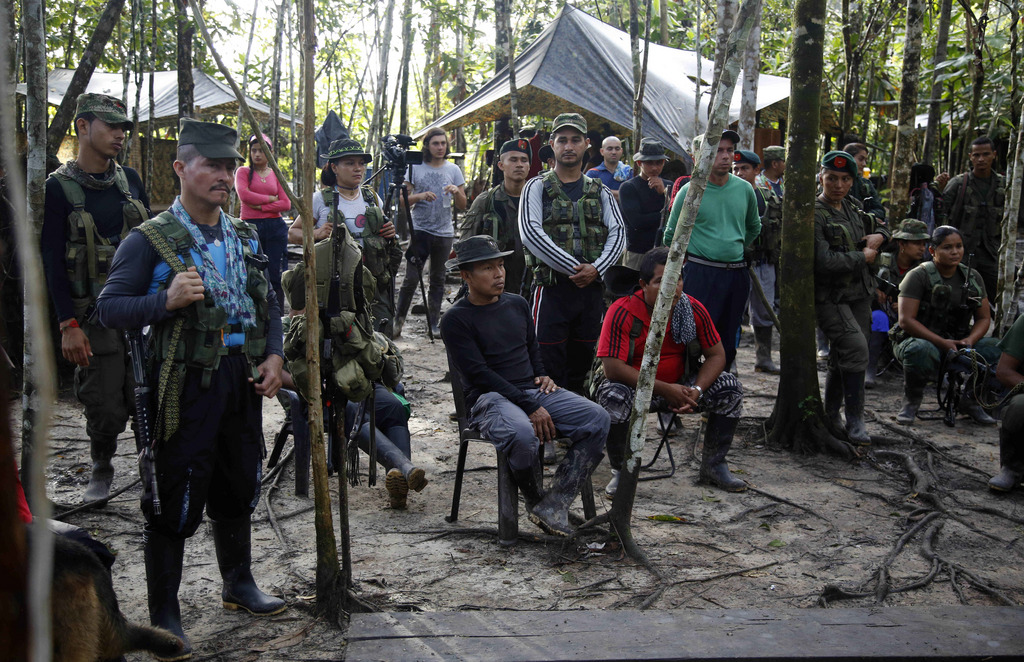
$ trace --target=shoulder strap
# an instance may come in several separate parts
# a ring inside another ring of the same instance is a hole
[[[115,184],[121,193],[128,199],[133,199],[129,186],[127,178],[123,168],[118,164],[115,163],[115,169],[114,180]]]
[[[330,213],[333,201],[333,197],[335,194],[333,187],[328,187],[321,191],[323,203],[327,207]]]
[[[56,172],[54,172],[51,176],[55,177],[59,183],[65,196],[68,201],[76,211],[83,211],[85,199],[84,191],[78,183],[72,179]]]
[[[644,322],[640,317],[634,315],[632,325],[629,334],[630,343],[629,341],[627,363],[627,365],[632,366],[632,362],[635,354],[635,340],[642,335]]]
[[[158,254],[175,274],[187,271],[186,267],[171,244],[168,239],[160,229],[160,225],[165,224],[170,213],[164,211],[154,219],[146,222],[139,226],[139,230]]]
[[[375,194],[371,188],[364,185],[359,188],[364,201],[368,206],[377,206],[377,202]]]

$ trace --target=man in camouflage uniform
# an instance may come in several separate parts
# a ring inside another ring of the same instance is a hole
[[[862,143],[849,143],[842,149],[855,158],[857,173],[854,177],[854,182],[848,197],[858,202],[864,211],[874,216],[881,222],[885,222],[885,209],[882,205],[880,195],[871,180],[865,175],[865,171],[870,174],[868,163],[869,154],[867,146]]]
[[[762,170],[757,176],[757,186],[771,189],[780,200],[784,194],[784,185],[783,176],[786,165],[785,147],[775,145],[764,148]]]
[[[864,445],[871,444],[863,419],[865,373],[868,366],[868,341],[871,318],[871,304],[875,291],[875,279],[871,270],[880,248],[890,235],[871,215],[865,213],[847,199],[857,173],[855,160],[847,152],[831,151],[823,157],[821,175],[822,191],[815,204],[815,304],[817,321],[830,343],[824,401],[826,413],[835,428],[840,428],[839,411],[845,400],[846,432],[851,442]]]
[[[93,472],[83,498],[86,503],[107,498],[114,474],[112,459],[117,449],[117,439],[134,410],[133,379],[122,331],[101,326],[90,313],[104,283],[116,248],[132,229],[150,216],[149,203],[140,177],[133,169],[120,166],[115,160],[132,125],[121,100],[101,94],[81,94],[77,101],[75,128],[79,144],[77,158],[59,167],[47,180],[44,222],[40,246],[48,285],[59,322],[63,357],[75,364],[75,395],[85,408],[86,430],[89,437]]]
[[[526,182],[531,163],[530,142],[523,139],[505,141],[499,152],[498,167],[504,174],[502,183],[479,195],[474,201],[460,229],[460,239],[465,240],[472,236],[485,235],[493,237],[502,251],[512,251],[505,259],[506,284],[505,293],[526,295],[528,288],[524,288],[525,260],[523,245],[519,232],[518,219],[521,192]]]
[[[520,233],[527,251],[527,267],[532,270],[534,279],[532,310],[543,363],[550,377],[561,387],[580,392],[594,357],[595,346],[600,335],[603,306],[602,278],[605,272],[621,258],[624,246],[624,230],[618,205],[611,193],[600,181],[583,175],[580,169],[587,144],[585,119],[577,113],[564,113],[554,119],[550,140],[556,162],[555,169],[529,181],[523,189],[519,218]]]
[[[965,255],[964,262],[968,262],[970,254],[974,256],[971,266],[980,273],[990,300],[994,302],[998,299],[997,284],[998,276],[999,248],[1002,237],[1001,227],[1005,200],[1005,178],[993,170],[996,154],[993,141],[987,135],[973,140],[970,151],[971,171],[952,178],[944,189],[942,198],[944,215],[948,224],[961,230],[964,238]]]
[[[749,297],[749,316],[754,335],[756,353],[755,372],[778,373],[780,368],[771,359],[773,320],[764,301],[773,306],[776,297],[777,265],[781,250],[782,201],[771,188],[758,185],[760,159],[755,153],[747,150],[737,150],[734,154],[733,173],[753,185],[761,223],[761,232],[750,246],[750,268],[761,287],[764,298],[752,287]]]

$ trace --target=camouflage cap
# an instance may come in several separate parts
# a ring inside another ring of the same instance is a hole
[[[821,165],[826,169],[847,173],[855,177],[859,174],[857,168],[855,159],[848,153],[844,151],[830,151],[822,158]]]
[[[776,159],[785,160],[786,157],[785,148],[777,145],[773,145],[764,148],[763,155],[765,161]]]
[[[570,127],[575,129],[584,134],[587,134],[587,124],[585,119],[579,113],[562,113],[554,118],[551,132],[552,134],[565,127]]]
[[[361,144],[357,140],[350,138],[342,138],[331,142],[326,154],[321,154],[320,157],[329,161],[333,161],[352,156],[361,157],[364,163],[368,163],[372,160],[372,156],[364,150]]]
[[[748,150],[735,150],[733,158],[735,164],[743,163],[747,163],[753,166],[760,166],[761,161],[757,154]]]
[[[87,113],[92,115],[110,125],[121,126],[127,130],[134,129],[134,123],[128,119],[126,105],[119,99],[108,95],[93,93],[84,93],[78,96],[76,106],[76,119]]]
[[[232,127],[216,123],[198,121],[188,118],[181,118],[179,123],[178,146],[193,145],[202,156],[208,159],[217,159],[228,158],[241,159],[245,158],[237,150],[238,138],[236,130]]]
[[[891,235],[893,239],[913,241],[928,240],[930,237],[926,222],[912,218],[905,218],[899,225],[896,232]]]

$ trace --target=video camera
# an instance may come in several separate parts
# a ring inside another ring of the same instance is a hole
[[[423,164],[423,152],[409,149],[415,142],[412,137],[402,134],[389,134],[382,139],[382,153],[386,162],[386,167],[395,171],[403,172],[411,165]]]

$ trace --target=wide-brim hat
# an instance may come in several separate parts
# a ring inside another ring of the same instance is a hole
[[[232,127],[216,123],[199,121],[188,118],[181,118],[179,124],[178,146],[193,145],[202,156],[208,159],[220,159],[224,158],[243,159],[236,147],[238,140],[237,131]]]
[[[350,138],[341,138],[330,143],[326,154],[321,154],[320,157],[330,161],[337,160],[348,157],[361,157],[365,163],[372,161],[372,156],[368,153],[364,151],[362,146],[357,140]]]
[[[634,154],[633,158],[633,162],[648,161],[667,160],[667,158],[664,145],[656,139],[652,138],[642,138],[640,144],[639,151]]]
[[[448,271],[458,270],[467,264],[509,256],[515,251],[501,251],[497,243],[493,237],[486,235],[476,235],[457,242],[453,246],[456,256],[446,261],[445,266]]]
[[[929,240],[930,236],[926,222],[913,218],[906,218],[899,225],[896,232],[891,235],[893,239],[913,241]]]
[[[639,271],[635,269],[621,265],[613,265],[607,269],[603,277],[603,281],[605,289],[608,293],[617,298],[631,295],[640,285],[639,280]]]

